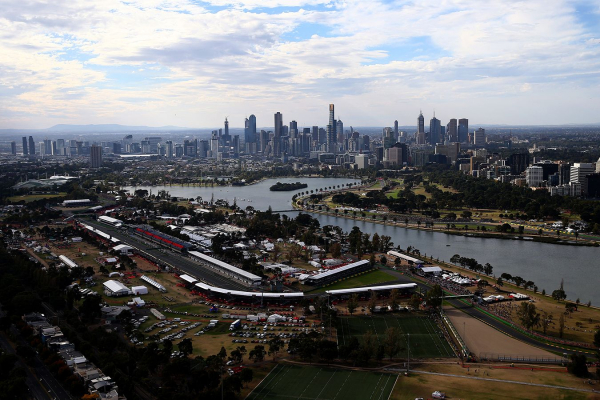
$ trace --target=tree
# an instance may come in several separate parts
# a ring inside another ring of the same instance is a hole
[[[587,366],[587,360],[585,355],[581,354],[573,353],[570,357],[570,361],[567,366],[568,372],[580,378],[587,377],[589,373]]]
[[[411,297],[409,301],[409,306],[413,308],[414,310],[418,310],[420,306],[421,302],[421,298],[418,293],[414,293]]]
[[[526,302],[522,302],[517,310],[517,315],[521,323],[525,328],[529,330],[540,325],[540,315],[537,311],[535,305],[532,303]]]
[[[562,338],[563,338],[565,323],[565,317],[564,313],[561,313],[559,319],[559,337]]]
[[[389,301],[389,305],[392,311],[393,312],[397,311],[399,303],[399,293],[398,289],[393,289],[390,293]]]
[[[380,263],[384,265],[384,266],[387,265],[387,257],[385,255],[381,255],[380,258]]]
[[[353,315],[353,313],[356,309],[358,306],[358,296],[357,294],[353,294],[348,300],[347,306],[349,314]]]
[[[241,381],[245,384],[246,384],[252,381],[253,379],[253,370],[249,368],[243,368],[240,372],[239,376]]]
[[[373,291],[372,290],[370,299],[368,303],[368,308],[371,313],[374,313],[375,311],[376,306],[377,302],[377,295],[375,291]]]
[[[267,353],[263,345],[257,345],[250,351],[249,355],[249,359],[254,360],[254,362],[259,362],[263,361],[266,354]]]
[[[386,352],[390,359],[397,355],[401,349],[401,334],[400,330],[396,327],[391,327],[386,330],[385,333],[384,343],[383,344]]]
[[[493,266],[488,263],[487,262],[484,266],[483,270],[486,275],[491,275],[493,271]]]
[[[374,253],[372,253],[369,260],[370,264],[373,267],[374,266],[376,262],[376,258]]]
[[[340,258],[341,256],[341,247],[340,243],[336,243],[333,243],[330,247],[331,254],[333,258]]]
[[[283,340],[279,337],[275,337],[268,341],[269,348],[268,353],[270,355],[274,355],[276,356],[279,351],[280,351],[284,344]]]
[[[442,300],[443,292],[441,286],[436,284],[428,291],[427,292],[425,298],[427,305],[433,308],[439,308],[442,304]]]
[[[562,289],[557,289],[552,292],[552,298],[560,302],[560,301],[565,300],[567,296],[566,295],[565,291]]]
[[[181,341],[178,346],[180,351],[185,355],[183,356],[187,356],[193,353],[193,346],[192,341],[190,338],[186,338]]]

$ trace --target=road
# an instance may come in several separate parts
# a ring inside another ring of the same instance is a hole
[[[37,355],[35,356],[34,363],[35,376],[28,366],[19,358],[17,365],[23,368],[26,373],[26,383],[32,397],[38,400],[59,399],[71,399],[70,395],[52,375],[41,361]],[[3,334],[0,334],[0,345],[8,354],[14,354],[15,351],[10,343]]]
[[[139,250],[142,254],[158,260],[167,266],[174,267],[203,281],[211,285],[227,289],[249,291],[248,287],[240,283],[231,280],[224,276],[218,274],[198,263],[173,251],[163,248],[156,248],[160,246],[154,243],[148,242],[137,236],[131,235],[117,228],[91,220],[87,219],[83,222],[88,224],[118,239],[123,243],[132,246]]]

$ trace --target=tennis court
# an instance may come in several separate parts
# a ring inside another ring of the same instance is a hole
[[[416,315],[386,315],[384,316],[369,316],[341,317],[338,321],[337,329],[338,345],[347,344],[352,336],[356,336],[360,340],[361,336],[370,331],[383,341],[387,329],[393,327],[399,328],[402,335],[402,349],[397,358],[407,358],[408,340],[410,344],[410,358],[432,358],[455,357],[454,352],[439,328],[433,320],[426,316]]]
[[[286,365],[278,364],[270,373],[248,396],[248,400],[278,399],[327,400],[387,400],[391,393],[398,375],[384,373],[353,371],[321,367]]]

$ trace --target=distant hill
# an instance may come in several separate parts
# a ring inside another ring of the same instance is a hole
[[[186,130],[190,128],[188,128],[173,126],[153,127],[143,126],[131,126],[115,124],[97,124],[81,125],[59,124],[46,129],[49,132],[78,132],[101,133],[120,132],[143,131],[158,131],[163,132],[163,131]]]

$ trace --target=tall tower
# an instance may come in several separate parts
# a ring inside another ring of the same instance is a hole
[[[418,117],[418,126],[417,133],[425,133],[424,126],[424,117],[422,113],[422,111],[420,111],[420,113]]]
[[[278,158],[280,155],[281,139],[283,127],[283,117],[281,113],[277,112],[274,116],[274,132],[273,145],[274,143],[273,156]]]
[[[458,141],[461,143],[467,143],[468,139],[468,134],[469,130],[468,125],[468,119],[464,118],[460,118],[458,122]]]
[[[256,135],[256,118],[254,114],[251,114],[245,121],[245,134],[244,139],[245,143],[256,143],[257,140]]]
[[[35,147],[35,143],[33,137],[31,136],[29,136],[29,154],[31,155],[35,155],[36,153]]]
[[[436,118],[434,113],[434,117],[430,120],[430,144],[434,145],[440,143],[441,129],[441,124],[440,120]]]
[[[90,167],[93,168],[97,168],[101,167],[102,163],[102,147],[97,145],[92,145],[90,149]]]
[[[394,136],[396,140],[398,139],[399,131],[398,126],[398,122],[396,119],[394,122]]]
[[[27,137],[22,137],[23,152],[22,152],[24,156],[28,155],[29,154],[28,147]]]
[[[329,104],[329,122],[327,126],[327,137],[326,135],[327,143],[327,152],[335,152],[336,142],[336,124],[334,110],[334,104]]]
[[[457,119],[453,118],[454,119],[450,119],[449,123],[447,125],[446,134],[449,139],[450,142],[457,142],[458,140]]]

